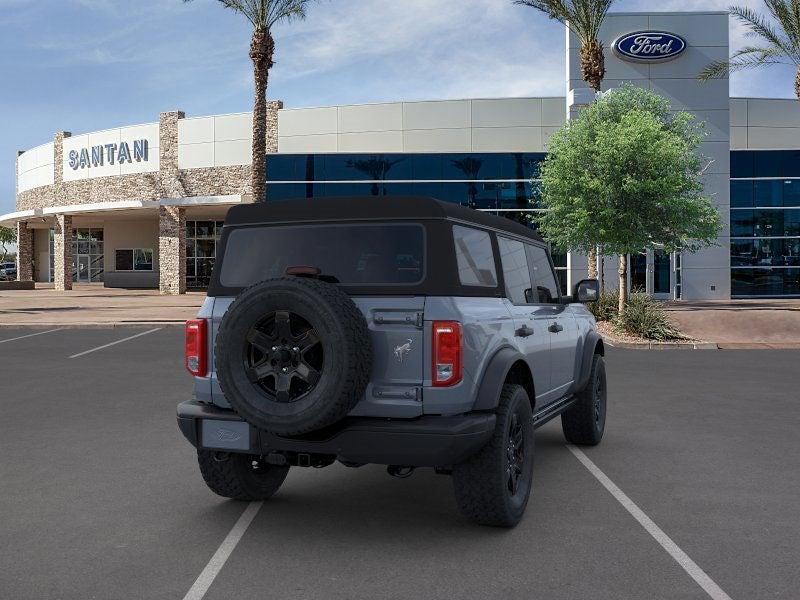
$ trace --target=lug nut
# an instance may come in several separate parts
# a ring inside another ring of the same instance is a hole
[[[278,347],[276,346],[274,346],[270,349],[274,352],[276,352],[278,349]]]
[[[283,367],[282,370],[283,373],[288,373],[289,370],[288,367]]]
[[[300,351],[299,347],[293,347],[292,351],[296,353]]]

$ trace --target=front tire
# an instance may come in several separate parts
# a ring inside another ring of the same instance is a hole
[[[595,354],[593,360],[589,381],[584,389],[578,393],[576,402],[566,411],[561,415],[562,427],[566,440],[573,444],[593,446],[599,444],[603,437],[606,418],[607,390],[604,360],[602,356]]]
[[[530,400],[524,388],[518,385],[504,385],[501,393],[495,430],[491,439],[479,452],[463,462],[454,466],[453,477],[455,495],[460,512],[467,518],[479,524],[500,527],[512,527],[518,524],[524,513],[532,489],[534,437]]]
[[[266,500],[276,493],[288,474],[289,466],[277,466],[266,463],[257,456],[206,450],[198,450],[198,461],[201,473],[208,487],[215,493],[223,497],[245,501]]]

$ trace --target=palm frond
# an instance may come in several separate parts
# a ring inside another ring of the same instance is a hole
[[[749,30],[746,35],[753,37],[760,37],[775,49],[781,51],[784,55],[795,63],[800,65],[800,48],[791,41],[788,36],[780,32],[771,24],[767,18],[747,7],[739,7],[735,6],[730,9],[731,14],[740,20]],[[773,6],[777,0],[770,0]],[[779,24],[783,30],[783,24],[778,20]]]
[[[269,30],[278,22],[305,18],[307,5],[316,0],[218,0],[224,7],[235,11],[241,14],[250,22],[254,29]],[[193,0],[182,0],[187,3]]]
[[[778,49],[774,48],[750,47],[745,47],[734,53],[728,61],[714,61],[702,70],[698,77],[702,81],[724,77],[732,72],[767,65],[786,63],[790,60],[785,57],[784,53]]]
[[[785,33],[789,43],[797,50],[800,45],[800,1],[796,0],[765,0],[765,4],[769,12]]]
[[[549,17],[566,25],[579,40],[584,44],[588,42],[597,41],[602,23],[615,0],[514,0],[515,4],[534,8],[544,13]]]

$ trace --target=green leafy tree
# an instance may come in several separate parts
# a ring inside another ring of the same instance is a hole
[[[8,246],[16,242],[16,232],[14,229],[5,227],[0,227],[0,248],[2,251],[2,258],[0,258],[0,262],[5,262],[9,254],[8,250]]]
[[[542,232],[557,249],[587,252],[600,244],[608,254],[619,254],[620,312],[628,301],[627,255],[659,244],[667,251],[696,251],[705,246],[714,244],[721,227],[719,213],[704,195],[701,177],[708,163],[697,152],[705,132],[686,112],[671,113],[669,101],[651,92],[627,84],[603,95],[574,120],[564,125],[550,140],[548,155],[541,169],[542,205],[548,210],[537,219]]]
[[[599,31],[614,0],[514,0],[515,4],[532,7],[544,13],[549,17],[567,26],[580,42],[580,67],[583,80],[596,92],[600,92],[605,73],[603,43],[599,39]],[[597,249],[593,247],[588,249],[588,273],[590,278],[597,278]]]
[[[306,18],[307,5],[314,0],[217,0],[226,8],[236,11],[247,19],[253,27],[249,55],[253,63],[255,92],[253,117],[252,166],[252,190],[255,202],[263,202],[266,198],[266,134],[267,130],[266,97],[269,72],[274,64],[275,43],[271,29],[280,22]]]
[[[745,25],[749,37],[758,39],[758,45],[749,45],[736,51],[728,61],[717,61],[712,63],[699,74],[701,81],[726,76],[729,72],[775,64],[790,64],[796,68],[795,93],[800,100],[800,0],[764,0],[770,17],[766,17],[747,7],[732,6],[729,12]]]

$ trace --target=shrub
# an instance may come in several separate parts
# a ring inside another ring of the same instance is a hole
[[[588,308],[592,313],[597,321],[611,321],[616,318],[618,311],[619,294],[615,291],[605,291],[600,294],[599,299],[595,302],[588,304]]]
[[[645,294],[635,293],[630,296],[629,301],[624,310],[615,320],[615,325],[623,331],[650,340],[661,341],[681,339],[686,339],[669,319],[662,306]]]

